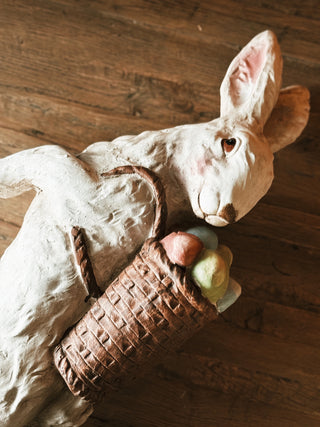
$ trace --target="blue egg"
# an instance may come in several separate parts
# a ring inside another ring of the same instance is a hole
[[[200,238],[200,239],[203,243],[205,247],[205,248],[209,249],[216,250],[218,246],[218,238],[216,234],[211,228],[204,226],[196,226],[186,230],[186,232],[194,235]]]

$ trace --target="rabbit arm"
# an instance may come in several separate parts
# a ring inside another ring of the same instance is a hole
[[[93,174],[88,167],[61,147],[52,145],[47,145],[16,153],[0,160],[0,197],[5,198],[13,197],[29,190],[34,189],[38,192],[49,188],[53,189],[58,187],[68,187],[73,181],[77,181],[74,176],[80,176],[88,178],[88,176]]]

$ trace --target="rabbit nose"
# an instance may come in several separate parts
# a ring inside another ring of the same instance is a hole
[[[225,220],[229,223],[234,223],[236,219],[237,213],[233,205],[234,204],[228,203],[230,204],[225,205],[219,213],[218,211],[218,216]]]

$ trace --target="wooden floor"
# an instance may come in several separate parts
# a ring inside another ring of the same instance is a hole
[[[179,1],[141,0],[79,0],[0,0],[0,157],[34,146],[50,143],[59,144],[76,154],[95,141],[112,139],[122,134],[134,134],[146,130],[211,120],[219,115],[219,86],[228,65],[243,45],[259,32],[269,28],[278,35],[284,58],[284,85],[305,84],[311,92],[311,115],[309,125],[297,143],[279,153],[275,161],[275,180],[270,192],[249,215],[238,223],[218,231],[220,240],[230,246],[234,254],[233,277],[243,284],[243,294],[238,302],[216,322],[208,327],[155,370],[150,377],[141,380],[131,388],[110,396],[87,421],[86,427],[129,427],[320,426],[320,196],[320,9],[318,0],[245,0]],[[2,253],[17,233],[32,194],[0,202],[0,248]]]

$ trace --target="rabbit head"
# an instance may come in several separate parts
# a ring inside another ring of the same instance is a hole
[[[273,178],[273,153],[292,142],[300,135],[308,120],[309,102],[309,93],[306,88],[294,86],[281,90],[282,59],[279,46],[275,36],[271,31],[266,31],[254,37],[231,62],[221,86],[221,117],[199,127],[196,136],[194,128],[189,130],[195,135],[185,135],[184,141],[189,141],[188,156],[185,160],[185,164],[189,164],[188,175],[184,174],[185,185],[194,213],[214,226],[224,226],[241,218],[262,198],[271,185]]]

